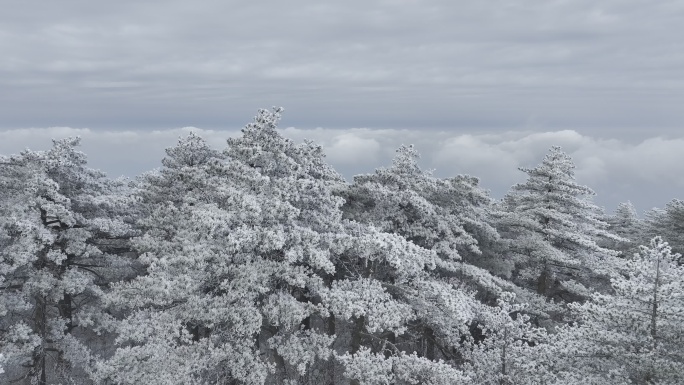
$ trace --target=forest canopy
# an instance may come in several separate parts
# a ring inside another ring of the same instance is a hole
[[[89,167],[78,138],[54,139],[53,148],[0,157],[0,383],[49,384],[546,384],[684,384],[684,201],[674,200],[639,217],[630,202],[621,203],[613,214],[592,203],[593,189],[576,183],[573,160],[559,147],[553,146],[535,168],[520,168],[527,180],[512,187],[503,199],[493,199],[475,177],[463,174],[440,179],[418,165],[419,149],[409,145],[399,147],[391,165],[347,181],[326,162],[322,147],[311,141],[296,143],[282,136],[277,128],[283,109],[259,110],[255,119],[219,150],[192,133],[167,150],[160,167],[132,179],[113,179]]]

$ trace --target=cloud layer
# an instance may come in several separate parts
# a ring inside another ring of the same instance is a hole
[[[390,166],[396,148],[403,144],[415,144],[422,155],[421,167],[434,170],[435,176],[444,177],[467,174],[479,177],[484,188],[491,190],[493,196],[500,199],[513,184],[524,181],[525,176],[517,167],[533,167],[540,163],[548,149],[553,145],[560,145],[575,160],[577,180],[597,191],[595,201],[610,211],[620,202],[631,200],[641,212],[656,206],[661,207],[672,198],[683,198],[684,178],[681,168],[684,163],[684,137],[654,137],[632,143],[615,139],[603,139],[571,130],[547,132],[513,131],[483,134],[454,134],[446,131],[346,129],[298,129],[289,127],[282,130],[283,135],[299,142],[308,138],[323,146],[329,162],[349,180],[356,174],[373,172],[376,167]],[[145,131],[106,131],[60,127],[42,129],[21,129],[0,131],[0,154],[16,153],[27,147],[34,149],[48,149],[51,139],[78,135],[82,137],[82,150],[89,156],[91,167],[98,168],[114,177],[123,175],[131,177],[159,166],[165,150],[191,131],[198,133],[217,149],[224,149],[226,138],[240,134],[239,130],[208,130],[190,127],[167,130]]]
[[[557,1],[510,0],[478,1],[349,0],[342,2],[280,1],[270,0],[257,2],[208,0],[203,2],[128,0],[105,2],[70,0],[55,2],[16,0],[0,14],[0,115],[2,128],[66,125],[64,126],[138,130],[188,125],[215,128],[242,124],[236,117],[249,116],[256,108],[285,104],[296,127],[452,128],[557,130],[567,128],[601,127],[622,136],[622,127],[672,131],[684,123],[684,48],[682,44],[684,7],[680,0],[591,0]]]
[[[113,174],[134,175],[158,165],[164,150],[190,129],[167,129],[186,126],[202,127],[201,134],[219,148],[227,136],[234,135],[258,107],[286,106],[287,125],[298,126],[282,131],[298,141],[307,136],[323,145],[331,162],[348,177],[389,163],[398,144],[414,143],[423,154],[423,164],[441,176],[468,173],[481,177],[483,185],[499,196],[524,176],[516,167],[537,165],[550,145],[561,145],[576,159],[578,179],[598,191],[597,202],[611,208],[618,201],[632,199],[640,210],[664,203],[682,192],[684,112],[684,4],[681,0],[557,0],[427,1],[405,0],[353,0],[329,2],[263,0],[259,2],[208,0],[197,3],[178,0],[61,1],[11,0],[0,16],[0,152],[16,152],[25,146],[48,148],[50,137],[80,134],[94,165]],[[86,127],[90,129],[32,127]]]

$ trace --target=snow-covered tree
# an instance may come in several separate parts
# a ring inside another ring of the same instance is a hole
[[[430,282],[426,271],[435,267],[435,254],[397,235],[385,233],[384,229],[342,218],[340,207],[343,202],[334,192],[342,189],[344,183],[341,177],[324,162],[321,148],[308,141],[299,146],[281,137],[275,129],[280,115],[280,109],[272,112],[262,110],[253,123],[245,128],[241,137],[229,140],[226,156],[255,168],[270,181],[268,190],[282,192],[282,198],[298,210],[298,215],[284,223],[288,235],[295,238],[285,244],[284,254],[289,263],[307,267],[313,276],[323,281],[323,287],[313,285],[302,288],[295,297],[297,302],[314,304],[327,310],[329,314],[313,314],[305,320],[305,329],[335,337],[331,347],[349,377],[347,359],[359,353],[362,347],[370,348],[392,361],[401,354],[401,336],[413,320],[419,317],[417,305],[419,298],[423,303],[443,301],[443,306],[453,312],[450,322],[461,327],[466,324],[467,306],[462,305],[469,297],[460,293],[452,294],[447,290],[451,285],[438,286]],[[270,329],[272,341],[287,339],[293,341],[300,339],[293,329],[280,326]],[[308,375],[296,381],[320,381]],[[423,357],[424,365],[431,366],[433,362]],[[402,367],[397,360],[396,371],[401,371]],[[318,261],[331,262],[331,266],[323,265]],[[440,291],[444,291],[444,296],[436,295]],[[283,349],[275,345],[276,352]],[[300,364],[295,360],[287,364]]]
[[[470,378],[461,371],[442,361],[434,362],[419,356],[415,353],[410,354],[399,352],[394,356],[387,358],[380,353],[373,353],[369,348],[362,348],[356,354],[339,357],[345,367],[345,375],[361,385],[382,385],[391,384],[402,385],[425,384],[443,385],[468,384],[472,383]]]
[[[347,217],[363,223],[371,224],[382,231],[398,234],[422,247],[435,251],[440,258],[439,269],[456,273],[473,282],[480,289],[500,291],[489,271],[503,275],[510,273],[511,263],[494,254],[500,236],[492,225],[491,198],[479,187],[477,178],[465,175],[446,179],[435,178],[430,172],[421,170],[417,162],[419,155],[413,146],[400,146],[391,168],[379,168],[372,174],[354,176],[354,182],[345,192],[346,204],[344,208]]]
[[[461,261],[461,253],[468,252],[480,254],[477,240],[464,229],[464,220],[454,208],[457,204],[463,206],[463,196],[456,196],[454,185],[456,181],[445,182],[420,169],[417,163],[418,153],[413,146],[400,146],[391,168],[378,168],[374,174],[358,175],[354,177],[354,183],[346,194],[347,201],[346,210],[349,217],[364,223],[371,223],[383,231],[402,235],[409,240],[424,247],[435,250],[446,261]],[[487,205],[487,197],[471,184],[471,195],[482,193],[474,204]],[[485,228],[485,224],[480,220],[480,226]]]
[[[661,236],[672,248],[675,252],[684,253],[684,200],[674,199],[667,203],[664,209],[655,208],[647,212],[645,216],[645,232],[648,237]]]
[[[553,146],[540,165],[534,168],[519,168],[528,175],[526,182],[513,186],[501,205],[508,215],[501,223],[501,231],[509,241],[509,253],[518,261],[518,279],[536,287],[538,293],[554,298],[572,300],[566,294],[585,296],[589,294],[587,278],[601,274],[611,274],[614,270],[614,258],[619,252],[599,246],[598,241],[603,238],[621,241],[622,239],[607,230],[608,224],[602,220],[603,211],[588,199],[595,194],[592,190],[575,182],[574,165],[570,157],[562,151],[560,147]]]
[[[617,207],[613,215],[607,216],[605,220],[609,225],[608,230],[624,239],[620,241],[611,240],[607,240],[606,247],[620,252],[620,256],[630,256],[639,250],[638,245],[648,241],[646,237],[646,229],[643,221],[639,219],[635,207],[629,202],[621,202]]]
[[[357,352],[361,346],[395,333],[401,334],[415,314],[406,297],[421,294],[422,285],[418,279],[426,268],[434,265],[434,255],[395,235],[382,233],[363,225],[343,220],[340,208],[343,200],[332,193],[344,182],[323,160],[321,148],[310,142],[298,145],[280,136],[276,129],[281,110],[261,110],[253,122],[246,126],[242,136],[230,140],[223,154],[211,150],[197,136],[190,136],[168,151],[163,168],[144,179],[139,193],[147,214],[139,223],[145,234],[133,242],[146,273],[131,281],[118,283],[105,298],[115,314],[123,314],[123,319],[98,320],[99,324],[109,323],[117,333],[117,349],[112,357],[101,356],[96,369],[95,380],[119,383],[165,383],[237,382],[251,384],[274,383],[321,383],[342,374],[331,361],[333,350],[341,358]],[[404,290],[401,298],[371,272],[380,272]]]
[[[462,357],[463,341],[477,324],[474,320],[485,322],[486,307],[473,300],[470,292],[477,290],[487,298],[496,297],[505,290],[517,291],[528,297],[535,297],[502,278],[493,275],[485,267],[504,274],[506,262],[498,259],[494,252],[498,239],[497,231],[489,224],[491,220],[490,208],[491,200],[479,186],[476,178],[465,176],[446,179],[437,179],[417,165],[418,153],[412,146],[402,146],[397,151],[392,167],[379,169],[373,174],[355,176],[353,184],[342,194],[346,197],[345,215],[353,220],[372,225],[383,231],[403,236],[410,241],[437,254],[436,269],[427,271],[421,279],[422,289],[417,290],[410,301],[417,316],[406,334],[392,340],[392,346],[401,346],[396,350],[410,353],[415,350],[419,358],[431,361],[441,359],[457,363]],[[377,278],[387,283],[387,278],[376,274]],[[402,341],[415,341],[410,344]]]
[[[515,293],[505,292],[499,297],[497,306],[493,309],[483,306],[483,315],[482,338],[474,343],[467,355],[467,371],[473,382],[479,384],[533,384],[537,383],[530,370],[537,358],[537,345],[547,342],[547,334],[545,329],[534,327],[530,321],[530,317],[526,313],[527,305],[515,303]]]
[[[80,144],[77,138],[54,141],[52,149],[46,152],[26,151],[18,155],[0,159],[1,178],[0,235],[0,283],[2,290],[0,301],[0,313],[3,333],[0,351],[4,356],[9,378],[23,378],[32,383],[55,383],[61,381],[83,381],[90,357],[89,340],[93,335],[86,324],[80,322],[80,314],[94,312],[102,292],[102,286],[126,272],[127,260],[117,255],[127,251],[125,241],[132,233],[131,227],[124,221],[129,200],[122,194],[123,184],[107,179],[103,173],[87,168],[85,155],[75,149]]]
[[[276,128],[283,109],[277,108],[270,111],[261,109],[253,122],[245,127],[240,137],[230,139],[224,153],[229,161],[237,162],[253,170],[264,180],[261,186],[248,188],[263,195],[263,205],[269,207],[271,201],[281,201],[290,211],[286,216],[266,217],[262,226],[276,231],[283,236],[281,244],[263,257],[276,263],[283,269],[281,274],[307,277],[306,281],[274,283],[271,288],[281,300],[271,302],[269,312],[294,317],[286,322],[265,316],[259,336],[261,353],[272,360],[276,366],[275,373],[268,381],[288,379],[295,382],[318,382],[327,380],[313,375],[313,371],[332,375],[331,347],[336,329],[340,328],[342,322],[335,323],[333,310],[337,309],[327,301],[335,290],[331,283],[342,275],[337,271],[338,260],[352,245],[350,231],[352,227],[343,223],[340,208],[343,201],[332,193],[345,183],[341,176],[325,163],[321,147],[308,140],[299,145],[281,136]],[[319,352],[317,357],[298,353],[302,350]],[[292,305],[311,310],[291,312]]]
[[[222,158],[220,152],[211,148],[202,138],[191,131],[187,137],[181,140],[177,146],[166,149],[167,156],[162,160],[163,167],[144,174],[140,178],[141,182],[136,192],[141,202],[138,206],[142,210],[156,207],[155,203],[170,202],[177,206],[186,199],[188,195],[193,195],[197,198],[204,197],[205,201],[210,201],[212,196],[209,191],[213,186],[208,185],[210,179],[206,176],[211,162]],[[145,215],[150,213],[140,213]]]
[[[250,229],[259,217],[261,205],[253,196],[223,179],[220,174],[227,172],[258,180],[258,176],[238,164],[220,164],[221,156],[196,135],[191,134],[176,146],[167,150],[162,169],[144,176],[138,189],[142,217],[137,221],[144,234],[133,240],[134,249],[140,256],[137,262],[143,266],[145,273],[132,280],[115,283],[105,297],[107,305],[116,316],[92,320],[104,330],[116,332],[114,355],[99,356],[92,375],[97,382],[165,384],[180,383],[190,384],[220,378],[225,382],[235,379],[248,383],[262,383],[269,367],[254,354],[254,337],[262,322],[256,304],[260,291],[256,289],[273,271],[273,266],[256,266],[249,256],[241,256],[239,252],[277,241],[277,235],[260,234]]]
[[[625,261],[627,274],[614,277],[612,282],[613,294],[594,293],[590,301],[572,306],[578,315],[578,326],[567,327],[556,336],[554,358],[549,360],[551,372],[557,373],[560,377],[594,379],[583,383],[610,384],[679,384],[684,382],[684,294],[684,266],[677,263],[678,254],[672,254],[670,246],[659,237],[651,239],[649,247],[641,246],[640,253]]]

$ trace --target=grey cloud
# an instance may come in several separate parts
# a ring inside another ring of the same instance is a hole
[[[679,1],[604,0],[563,2],[511,1],[428,1],[264,2],[228,1],[185,2],[121,1],[107,3],[81,1],[41,2],[16,0],[0,18],[0,48],[4,54],[0,67],[0,111],[4,127],[52,125],[58,124],[104,128],[145,129],[184,125],[218,128],[239,125],[256,107],[285,104],[292,123],[298,126],[453,129],[475,127],[490,130],[527,128],[529,120],[536,120],[542,129],[637,126],[655,128],[679,126],[684,118],[680,105],[684,98],[684,55],[678,38],[683,10]]]
[[[578,178],[598,191],[597,202],[609,207],[629,198],[642,210],[674,198],[681,189],[679,177],[684,97],[684,51],[682,43],[684,7],[682,1],[604,0],[545,1],[519,0],[470,1],[352,0],[342,2],[280,1],[180,1],[124,0],[113,2],[11,0],[0,15],[0,130],[0,151],[15,152],[26,145],[48,147],[48,137],[77,133],[84,137],[84,148],[96,165],[114,174],[133,175],[158,165],[164,149],[186,131],[169,127],[196,126],[220,148],[228,135],[235,135],[259,107],[286,106],[285,125],[298,126],[282,131],[298,141],[308,136],[323,146],[330,161],[348,177],[389,163],[398,144],[414,143],[423,154],[422,165],[442,176],[465,172],[481,177],[483,185],[499,196],[523,176],[516,167],[537,165],[550,145],[559,143],[576,159]],[[50,126],[90,127],[86,129],[29,129]]]

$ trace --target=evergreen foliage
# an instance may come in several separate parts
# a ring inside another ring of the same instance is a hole
[[[125,277],[129,264],[123,255],[128,250],[127,241],[134,229],[125,221],[129,199],[125,196],[125,184],[107,179],[103,173],[87,168],[85,155],[76,150],[80,139],[55,140],[53,148],[46,152],[26,151],[16,156],[0,159],[2,198],[0,232],[0,282],[2,289],[0,300],[0,313],[3,332],[1,348],[9,378],[44,383],[56,383],[64,381],[82,382],[87,372],[92,349],[99,346],[90,340],[96,338],[86,319],[92,314],[102,312],[101,299],[104,287],[110,282]]]
[[[602,220],[603,212],[588,199],[594,192],[588,187],[576,184],[574,174],[574,165],[570,157],[557,146],[553,146],[540,165],[534,168],[519,168],[528,175],[526,182],[513,186],[509,194],[504,200],[503,207],[507,215],[500,225],[508,240],[508,251],[518,263],[518,281],[529,287],[535,287],[539,294],[562,301],[570,301],[588,296],[591,292],[591,279],[599,275],[608,276],[616,272],[615,259],[619,252],[600,246],[600,240],[605,239],[620,242],[625,240],[608,231],[608,223]]]
[[[475,177],[464,175],[441,179],[420,168],[414,146],[400,146],[391,166],[355,178],[350,185],[326,162],[322,148],[309,140],[299,144],[283,137],[277,129],[283,109],[262,110],[224,149],[212,149],[202,138],[192,133],[167,150],[160,168],[141,175],[134,182],[108,179],[103,173],[89,168],[75,138],[54,141],[52,149],[0,157],[0,383],[47,384],[421,384],[678,384],[684,382],[684,270],[679,253],[683,245],[684,204],[677,199],[639,219],[630,203],[622,203],[609,217],[591,202],[592,190],[575,182],[572,159],[558,147],[553,147],[537,168],[520,168],[529,177],[499,202],[491,198]]]
[[[606,246],[619,252],[621,257],[628,257],[639,251],[639,245],[646,243],[649,241],[645,227],[644,221],[638,217],[636,210],[630,201],[619,203],[613,215],[607,217],[606,221],[609,225],[608,230],[618,236],[625,240],[608,240]]]
[[[549,372],[557,374],[561,378],[585,378],[585,383],[608,384],[678,384],[684,382],[684,299],[684,267],[676,262],[680,255],[672,253],[668,244],[657,236],[650,241],[650,246],[640,246],[640,252],[625,262],[626,274],[618,275],[611,280],[613,294],[594,293],[588,302],[571,306],[578,315],[578,325],[562,328],[551,345],[556,359],[550,362]]]

